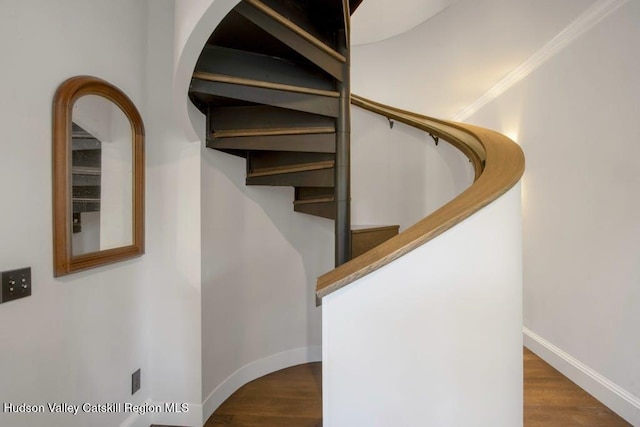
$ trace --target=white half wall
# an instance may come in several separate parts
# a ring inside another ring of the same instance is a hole
[[[640,425],[640,341],[638,333],[640,322],[640,221],[639,178],[636,161],[640,156],[640,122],[640,59],[632,46],[640,37],[640,3],[629,1],[532,73],[470,118],[473,122],[511,134],[523,146],[527,161],[523,187],[524,225],[524,321],[529,333],[529,343],[543,358],[621,415],[633,425]]]
[[[510,427],[522,425],[523,409],[522,386],[522,254],[520,184],[477,213],[436,238],[377,271],[323,298],[323,423],[331,427],[413,425]]]
[[[637,220],[640,210],[637,194],[640,182],[634,173],[640,135],[637,117],[640,95],[640,61],[632,48],[640,36],[637,23],[640,19],[639,2],[607,0],[581,2],[514,2],[461,0],[433,18],[405,34],[381,43],[355,47],[353,57],[353,89],[357,93],[444,118],[473,114],[467,120],[503,132],[522,145],[528,162],[523,181],[524,261],[524,324],[539,340],[528,339],[541,356],[634,425],[639,425],[640,349],[636,325],[640,324],[640,269],[637,257],[640,232]],[[398,82],[397,88],[381,85],[380,81]]]

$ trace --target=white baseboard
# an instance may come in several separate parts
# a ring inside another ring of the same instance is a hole
[[[322,350],[320,346],[311,346],[285,351],[250,363],[242,367],[232,374],[210,393],[202,405],[203,412],[202,425],[225,400],[241,387],[247,383],[270,373],[289,367],[305,363],[316,362],[322,360]]]
[[[526,328],[523,328],[525,346],[578,385],[634,426],[640,426],[640,399],[582,363],[543,338]]]

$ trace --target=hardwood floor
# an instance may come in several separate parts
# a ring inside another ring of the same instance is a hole
[[[246,384],[223,403],[209,419],[204,427],[224,426],[263,427],[273,426],[292,427],[315,427],[322,426],[321,389],[321,363],[312,363],[281,370]],[[527,349],[524,350],[524,426],[529,427],[583,426],[596,427],[631,426],[583,390]]]
[[[313,427],[322,426],[322,398],[321,387],[322,383],[321,362],[294,366],[265,376],[251,382],[242,387],[223,403],[208,420],[204,427],[225,426],[261,427],[268,426],[305,427]]]
[[[625,421],[529,350],[524,348],[524,426],[582,426],[605,427],[632,426]]]

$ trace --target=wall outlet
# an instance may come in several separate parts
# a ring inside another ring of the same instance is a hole
[[[31,267],[20,269],[2,272],[1,276],[2,288],[0,294],[0,303],[4,303],[10,301],[29,296],[31,295]]]
[[[141,370],[139,369],[132,374],[131,379],[131,389],[132,389],[131,393],[132,395],[136,393],[141,387]]]

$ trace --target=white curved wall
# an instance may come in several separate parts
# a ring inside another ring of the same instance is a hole
[[[458,150],[442,140],[437,147],[434,141],[427,133],[398,122],[391,129],[387,118],[352,106],[351,141],[352,225],[399,225],[402,230],[414,224],[468,188],[473,181],[473,169],[467,158]]]
[[[352,17],[351,21],[351,45],[357,45],[378,42],[403,33],[422,23],[452,4],[458,0],[403,0],[395,1],[391,8],[387,0],[367,0],[362,3]]]
[[[440,13],[406,33],[378,43],[356,46],[352,50],[352,92],[383,103],[445,119],[451,118],[474,101],[498,81],[564,28],[575,16],[591,4],[594,0],[568,0],[559,2],[555,0],[523,1],[488,0],[459,0]]]
[[[328,426],[463,426],[510,427],[522,425],[522,250],[520,184],[477,213],[436,238],[377,271],[323,298],[323,423]]]
[[[236,389],[245,383],[264,374],[296,364],[321,360],[320,309],[315,306],[315,279],[333,266],[333,221],[293,212],[293,192],[292,188],[245,187],[245,160],[203,147],[202,184],[202,248],[203,252],[202,275],[202,342],[204,414],[205,418]]]

